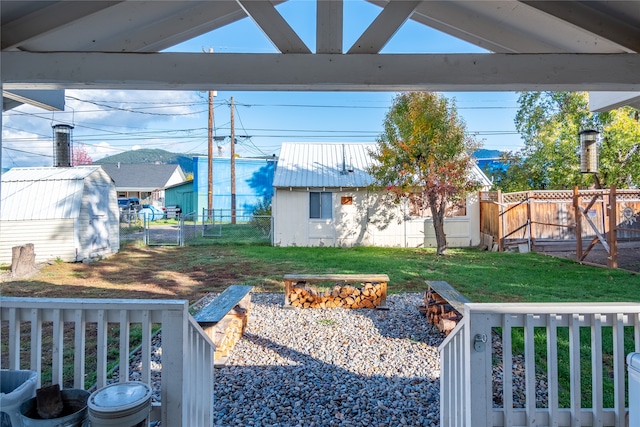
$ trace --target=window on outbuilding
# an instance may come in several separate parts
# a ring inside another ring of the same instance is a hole
[[[332,192],[309,192],[309,198],[310,202],[309,215],[310,219],[332,219]]]

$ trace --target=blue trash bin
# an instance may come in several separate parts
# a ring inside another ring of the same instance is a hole
[[[36,396],[37,376],[37,372],[28,370],[10,370],[2,369],[0,372],[0,427],[22,427],[19,408],[22,403]]]

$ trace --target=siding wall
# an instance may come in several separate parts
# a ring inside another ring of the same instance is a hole
[[[265,200],[271,200],[273,193],[273,177],[276,163],[270,160],[237,158],[235,162],[236,192],[236,209],[250,212]],[[230,158],[213,158],[212,197],[213,209],[229,211],[231,207],[231,199]],[[208,209],[208,168],[207,157],[194,157],[194,208],[199,215],[203,214],[203,209]]]
[[[194,198],[194,192],[193,190],[194,186],[193,181],[188,181],[187,183],[169,188],[165,190],[165,207],[170,206],[179,206],[181,209],[183,214],[190,213],[195,211]]]
[[[20,194],[24,197],[29,197],[34,211],[41,212],[41,218],[17,219],[0,221],[0,263],[11,264],[13,247],[33,242],[37,263],[59,258],[67,263],[118,252],[119,248],[119,215],[115,185],[102,168],[97,168],[82,179],[50,181],[34,181],[37,185],[20,189]]]
[[[12,247],[33,243],[36,256],[36,263],[59,258],[70,263],[76,259],[75,252],[76,245],[74,219],[53,219],[49,220],[3,221],[0,225],[0,264],[10,264],[12,257]]]
[[[274,237],[273,244],[277,246],[336,246],[349,247],[362,245],[367,246],[396,247],[436,247],[435,234],[431,219],[406,219],[404,204],[385,204],[381,195],[369,193],[365,190],[340,191],[340,189],[324,189],[333,193],[333,216],[331,220],[309,219],[309,196],[307,190],[276,188],[273,205],[274,225]],[[468,199],[467,208],[468,216],[445,219],[445,230],[449,247],[466,247],[478,245],[480,241],[479,228],[479,209],[477,197],[473,196]],[[342,204],[341,197],[351,197],[352,204]],[[321,189],[310,189],[310,191],[324,191]]]
[[[116,253],[119,248],[119,213],[117,203],[117,192],[108,175],[103,171],[97,171],[85,178],[79,215],[76,221],[76,239],[77,257],[74,261],[101,256],[111,253]]]

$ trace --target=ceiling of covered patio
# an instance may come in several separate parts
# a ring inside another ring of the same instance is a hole
[[[454,91],[585,90],[592,92],[592,109],[604,109],[624,105],[640,106],[640,0],[610,1],[426,0],[368,1],[380,7],[380,13],[351,46],[344,43],[344,29],[351,24],[345,19],[343,0],[317,0],[315,20],[315,46],[306,44],[276,7],[283,1],[255,0],[212,0],[204,1],[170,0],[88,1],[66,0],[0,0],[1,26],[1,77],[5,110],[25,102],[60,110],[65,102],[62,90],[72,88],[112,89],[371,91],[431,90]],[[213,53],[209,55],[161,51],[247,17],[259,27],[279,53]],[[485,49],[488,53],[381,54],[385,45],[402,25],[410,19]]]

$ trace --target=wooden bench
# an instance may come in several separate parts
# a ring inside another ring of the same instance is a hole
[[[285,290],[284,307],[297,306],[298,297],[302,294],[301,290],[305,291],[306,302],[298,305],[302,308],[331,308],[335,307],[356,308],[367,308],[388,309],[386,302],[388,275],[384,274],[288,274],[284,276]],[[308,284],[318,284],[326,283],[334,287],[322,295],[312,288],[307,287]],[[352,285],[357,284],[362,284],[361,288]]]
[[[424,298],[424,308],[428,322],[438,327],[440,331],[448,335],[462,318],[464,311],[464,304],[472,302],[445,281],[426,281],[428,288]]]
[[[193,316],[216,346],[214,357],[214,366],[222,366],[226,364],[229,354],[243,334],[247,324],[251,303],[251,297],[250,292],[253,286],[231,285],[218,296]]]

